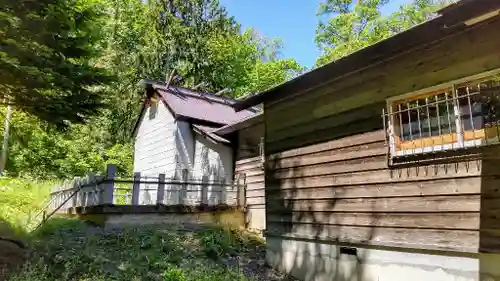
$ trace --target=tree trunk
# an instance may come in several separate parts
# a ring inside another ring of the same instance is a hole
[[[10,125],[10,121],[12,114],[12,106],[8,105],[7,109],[7,113],[5,117],[4,126],[4,133],[2,149],[0,159],[0,175],[4,175],[5,168],[7,160],[8,152],[9,135]]]

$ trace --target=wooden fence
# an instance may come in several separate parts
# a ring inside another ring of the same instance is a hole
[[[61,184],[53,186],[51,193],[51,198],[47,210],[53,212],[64,211],[71,208],[105,205],[184,205],[193,206],[206,205],[211,206],[222,205],[237,206],[241,207],[245,206],[245,187],[244,178],[233,181],[227,181],[223,179],[213,180],[208,178],[195,179],[189,178],[185,171],[181,179],[166,178],[165,174],[161,174],[156,177],[144,176],[139,173],[135,173],[133,178],[117,178],[115,165],[108,165],[106,174],[102,176],[91,174],[84,178],[75,178],[70,181],[66,181]]]

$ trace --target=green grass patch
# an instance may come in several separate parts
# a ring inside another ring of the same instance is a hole
[[[92,226],[80,221],[61,219],[52,219],[33,234],[32,244],[34,248],[28,261],[20,272],[12,277],[12,281],[78,280],[143,280],[176,281],[251,281],[236,269],[225,266],[225,260],[232,255],[238,255],[244,251],[243,243],[245,234],[222,227],[212,227],[191,231],[153,226],[131,227],[116,229],[104,229]],[[244,247],[257,247],[262,245],[255,244]]]
[[[14,264],[22,264],[20,269],[14,267],[6,272],[12,281],[50,281],[54,280],[97,281],[119,280],[148,281],[249,281],[248,272],[239,264],[240,258],[245,256],[247,263],[253,259],[252,253],[259,253],[261,262],[264,245],[260,239],[245,232],[224,227],[216,226],[183,228],[179,229],[165,226],[152,226],[130,227],[115,229],[103,229],[78,220],[62,218],[53,218],[35,231],[31,231],[39,224],[41,217],[34,221],[33,216],[43,208],[49,198],[51,182],[40,182],[20,179],[0,178],[0,230],[4,227],[4,235],[25,240],[28,244],[27,257]]]
[[[51,187],[53,183],[45,181],[35,181],[26,179],[10,178],[2,177],[4,178],[0,178],[0,221],[5,221],[13,227],[20,234],[29,231],[39,223],[41,218],[34,218],[33,216],[43,208],[45,203],[49,200]]]

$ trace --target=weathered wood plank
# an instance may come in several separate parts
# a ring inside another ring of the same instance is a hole
[[[293,211],[317,211],[340,212],[479,212],[481,208],[480,195],[461,195],[459,196],[436,196],[420,197],[422,196],[410,197],[376,198],[342,199],[310,199],[306,200],[274,199],[266,198],[266,203],[270,213],[275,212],[279,213]],[[497,200],[493,202],[500,203]]]
[[[354,243],[372,245],[379,245],[397,247],[439,250],[447,250],[465,252],[477,252],[479,243],[479,232],[468,230],[456,230],[454,231],[446,230],[397,228],[343,226],[307,224],[296,224],[292,226],[279,223],[268,223],[266,235],[312,239],[319,241],[323,240],[341,243]]]
[[[365,171],[352,173],[328,175],[311,177],[304,177],[280,179],[272,178],[275,176],[270,173],[266,178],[266,185],[271,186],[280,186],[281,189],[322,187],[331,186],[342,186],[359,184],[390,183],[409,181],[417,181],[430,180],[447,179],[469,177],[486,176],[485,170],[482,175],[481,163],[476,161],[464,162],[448,164],[431,165],[420,167],[412,167],[397,169],[391,169],[371,171]],[[487,172],[494,175],[499,173],[500,171],[489,171]]]
[[[259,162],[261,158],[259,157],[254,157],[250,158],[246,158],[241,160],[236,161],[235,164],[236,167],[242,166],[244,164],[256,162]]]
[[[353,159],[363,158],[377,156],[385,156],[387,153],[387,148],[381,143],[374,143],[367,145],[352,146],[346,148],[324,151],[296,157],[281,158],[270,156],[268,166],[276,168],[286,168],[302,166],[322,163],[342,161]]]
[[[451,80],[476,74],[500,66],[500,58],[497,47],[500,43],[500,39],[496,35],[499,26],[500,20],[496,20],[486,24],[480,25],[465,33],[456,35],[434,44],[423,47],[419,52],[418,59],[413,55],[407,54],[360,71],[355,75],[348,76],[341,80],[333,81],[327,86],[315,90],[311,93],[300,95],[291,100],[266,106],[265,111],[273,116],[274,122],[265,124],[271,131],[275,128],[283,128],[300,123],[305,123],[314,118],[318,118],[357,107],[383,100],[388,97],[428,87]],[[309,112],[302,118],[290,118],[294,112]],[[474,49],[469,48],[470,44],[474,44]]]
[[[247,206],[249,210],[250,209],[254,209],[261,210],[265,209],[265,204],[255,204],[253,205],[249,205]]]
[[[464,194],[468,195],[481,194],[481,177],[471,177],[469,178],[463,178],[445,179],[433,181],[422,181],[378,184],[370,185],[338,186],[328,187],[296,189],[279,189],[279,187],[270,187],[267,192],[269,200],[278,199],[315,199],[338,198],[359,198],[382,197],[428,196],[437,195],[453,195]],[[497,189],[496,196],[500,196],[500,193]]]
[[[312,223],[320,225],[326,224],[327,225],[363,226],[372,227],[393,227],[414,228],[447,229],[478,230],[480,225],[479,213],[381,213],[350,213],[320,212],[292,212],[288,214],[268,214],[268,222],[273,223]]]
[[[368,118],[361,120],[350,120],[350,122],[334,128],[329,128],[315,131],[314,133],[303,134],[275,142],[266,142],[265,151],[266,149],[266,155],[270,155],[288,150],[321,143],[335,139],[338,139],[358,134],[381,130],[382,128],[382,121],[378,118]]]
[[[264,181],[260,181],[262,182],[248,183],[247,184],[247,193],[250,190],[260,190],[264,188],[265,186]]]
[[[259,167],[254,169],[248,170],[242,172],[240,172],[245,174],[247,178],[250,177],[256,177],[261,176],[259,177],[264,177],[264,171],[259,165]]]
[[[247,199],[246,203],[249,205],[254,205],[265,204],[265,199],[264,195],[259,196],[247,197]]]
[[[269,128],[267,135],[266,142],[273,143],[307,134],[313,135],[318,131],[334,128],[356,120],[361,120],[369,118],[374,118],[382,122],[381,116],[382,110],[386,105],[385,101],[360,108],[357,108],[349,111],[324,117],[308,123],[301,123],[295,126],[289,127],[272,132],[272,128]],[[363,139],[363,143],[367,141],[373,141],[370,139]],[[383,140],[383,135],[382,133],[379,140]],[[373,140],[377,140],[379,136],[378,136]]]
[[[262,175],[259,175],[255,176],[247,177],[245,182],[246,184],[261,183],[263,184],[264,180],[264,177]]]
[[[257,189],[247,190],[246,194],[247,198],[258,197],[263,197],[265,194],[265,190],[263,186],[261,189]]]
[[[235,166],[235,172],[243,172],[243,173],[247,171],[252,170],[260,169],[260,165],[261,163],[260,156],[258,161],[254,161]]]
[[[273,157],[278,158],[282,158],[298,156],[308,154],[325,151],[337,149],[347,147],[373,143],[374,142],[384,142],[385,138],[385,133],[381,130],[351,136],[340,139],[333,140],[313,145],[306,146],[282,152],[272,155]]]
[[[375,157],[370,157],[344,161],[330,162],[307,166],[292,167],[284,169],[278,169],[271,175],[276,179],[283,179],[290,178],[319,176],[324,175],[366,171],[387,169],[388,165],[386,156],[379,156]]]

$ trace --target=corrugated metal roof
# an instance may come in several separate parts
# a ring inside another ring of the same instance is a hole
[[[171,85],[167,88],[165,84],[156,82],[148,81],[146,83],[151,85],[156,91],[167,105],[173,112],[176,117],[184,117],[190,119],[205,121],[218,124],[225,125],[233,123],[244,118],[250,117],[259,111],[253,108],[236,112],[232,105],[236,102],[234,100],[217,96],[207,93],[200,93],[183,87]]]

